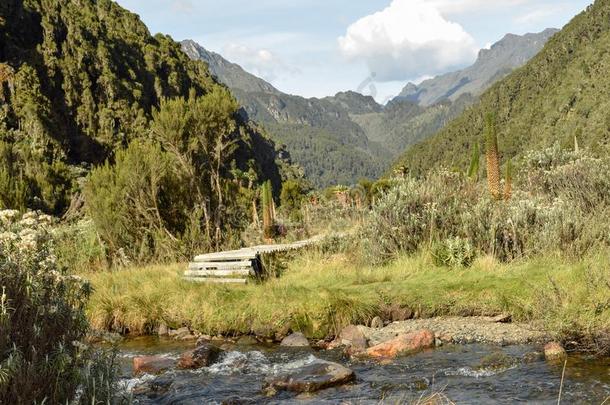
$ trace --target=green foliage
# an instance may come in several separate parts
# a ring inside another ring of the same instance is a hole
[[[273,196],[271,184],[270,182],[264,182],[261,188],[261,203],[263,214],[263,234],[266,239],[271,239],[277,236],[277,231],[275,219],[275,213]]]
[[[295,222],[299,222],[303,219],[301,210],[303,202],[306,196],[306,192],[302,183],[294,180],[288,180],[283,183],[280,198],[281,207],[288,215],[291,220]]]
[[[116,154],[134,140],[148,137],[151,121],[161,144],[168,152],[178,152],[198,163],[206,159],[215,199],[210,205],[222,205],[227,168],[233,159],[240,170],[247,171],[252,167],[261,178],[272,180],[277,190],[281,180],[275,147],[248,122],[236,113],[239,107],[228,91],[214,80],[203,63],[191,61],[171,38],[160,34],[152,37],[137,15],[128,12],[111,0],[68,2],[61,0],[10,0],[10,4],[0,8],[0,19],[4,22],[1,30],[0,59],[0,153],[11,155],[11,160],[0,160],[0,206],[36,208],[61,217],[79,194],[77,179],[85,176],[90,169],[107,161],[112,164]],[[169,145],[176,140],[171,136],[181,137],[180,150],[170,151]]]
[[[89,284],[78,277],[69,275],[61,268],[57,266],[53,248],[54,242],[50,230],[51,218],[28,212],[22,217],[15,211],[0,211],[0,346],[0,402],[8,404],[57,403],[67,403],[75,398],[78,388],[94,377],[92,373],[82,373],[83,367],[90,369],[94,362],[98,368],[103,366],[102,357],[96,357],[91,350],[81,343],[88,330],[88,322],[85,315],[85,307],[92,290]],[[96,395],[97,399],[106,402],[112,401],[116,391],[114,386],[115,374],[113,369],[106,371],[106,380],[114,390],[109,390],[103,395]],[[92,403],[87,391],[80,395],[81,403]]]
[[[530,153],[523,160],[519,183],[527,186],[527,190],[516,189],[511,199],[500,204],[487,197],[482,184],[470,184],[461,175],[442,171],[432,173],[420,181],[410,178],[400,181],[375,205],[362,230],[362,237],[371,260],[384,262],[404,253],[413,253],[435,240],[458,238],[466,240],[478,251],[505,261],[551,252],[580,257],[599,247],[607,247],[610,243],[610,230],[606,221],[600,220],[610,213],[610,160],[597,159],[552,148],[546,151]],[[559,162],[548,167],[548,161]]]
[[[450,238],[433,244],[431,250],[431,255],[435,264],[440,267],[446,266],[449,267],[470,267],[477,256],[475,250],[469,241],[457,237],[455,238]]]
[[[467,175],[472,180],[476,182],[479,180],[480,164],[480,153],[479,144],[475,142],[473,149],[471,160]]]
[[[501,191],[500,186],[501,182],[500,167],[500,155],[498,145],[496,126],[494,115],[490,113],[486,117],[485,141],[486,149],[487,175],[488,188],[492,197],[497,200],[501,198]]]
[[[610,61],[607,45],[610,40],[610,0],[599,0],[576,17],[560,32],[551,38],[542,51],[523,67],[496,84],[481,96],[481,102],[468,110],[435,136],[408,150],[398,164],[408,166],[415,175],[425,174],[429,169],[441,167],[467,166],[466,157],[473,144],[480,141],[485,131],[485,113],[494,112],[497,120],[499,146],[505,158],[521,157],[525,151],[547,148],[557,142],[563,147],[573,147],[575,134],[582,148],[590,149],[596,156],[605,156],[608,152],[608,138],[610,134],[610,121],[607,113],[610,103],[610,80],[606,72]]]

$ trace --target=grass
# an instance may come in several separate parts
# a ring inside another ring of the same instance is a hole
[[[200,285],[184,282],[179,278],[186,265],[152,266],[85,275],[92,281],[95,291],[87,311],[94,328],[141,334],[150,333],[161,322],[174,327],[189,326],[205,334],[236,335],[254,333],[261,336],[269,336],[288,327],[301,331],[313,338],[324,338],[351,323],[366,323],[379,314],[383,304],[399,304],[417,311],[422,317],[448,315],[492,315],[509,312],[514,320],[532,322],[562,338],[591,342],[599,340],[610,328],[610,253],[569,262],[559,257],[546,257],[508,264],[501,264],[489,257],[478,258],[469,269],[453,269],[437,267],[427,255],[403,257],[389,265],[381,267],[359,265],[345,255],[325,255],[314,253],[292,260],[282,277],[259,285],[237,286]]]

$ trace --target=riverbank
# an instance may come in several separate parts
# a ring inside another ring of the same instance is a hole
[[[532,329],[542,331],[552,339],[579,343],[578,350],[601,350],[609,348],[606,330],[610,330],[610,259],[607,254],[570,262],[560,258],[546,257],[503,265],[490,258],[480,258],[468,269],[437,268],[425,254],[413,257],[404,257],[387,266],[375,267],[359,264],[344,255],[325,256],[313,253],[291,261],[282,277],[259,285],[223,286],[192,284],[179,279],[186,265],[155,266],[84,275],[92,281],[95,291],[87,310],[93,328],[133,334],[155,334],[161,324],[175,329],[185,326],[202,334],[233,336],[252,334],[269,339],[280,337],[291,331],[300,331],[312,339],[323,339],[334,336],[344,327],[351,324],[369,325],[376,316],[391,321],[393,311],[406,318],[424,319],[439,316],[492,316],[510,314],[514,322],[527,323]]]

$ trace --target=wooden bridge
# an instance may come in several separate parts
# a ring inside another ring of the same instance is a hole
[[[298,250],[310,246],[319,242],[324,238],[315,236],[314,238],[288,244],[264,245],[250,247],[237,250],[212,253],[196,256],[187,269],[184,274],[184,279],[188,281],[210,283],[223,283],[246,284],[250,279],[263,278],[265,274],[262,257],[264,255]]]

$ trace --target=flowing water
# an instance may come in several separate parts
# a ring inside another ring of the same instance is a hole
[[[210,367],[195,371],[170,371],[159,377],[147,376],[132,378],[131,359],[138,355],[158,354],[177,359],[180,353],[192,348],[192,344],[175,343],[148,338],[126,342],[121,349],[123,385],[128,390],[144,382],[154,381],[157,392],[135,395],[133,402],[143,404],[256,404],[260,403],[331,404],[393,404],[412,403],[430,394],[441,393],[456,404],[507,404],[520,403],[557,404],[560,389],[563,363],[550,363],[540,359],[524,362],[524,357],[538,348],[528,346],[495,347],[483,345],[447,346],[411,356],[396,359],[386,364],[369,361],[349,361],[338,351],[295,350],[271,346],[232,346],[222,356],[219,362]],[[308,364],[317,358],[338,362],[354,370],[357,378],[354,383],[308,395],[282,393],[272,398],[265,397],[260,390],[265,378]],[[563,387],[562,404],[610,404],[610,359],[595,359],[582,356],[573,356],[568,359]],[[513,360],[503,367],[487,368],[481,366],[485,358],[500,351]]]

